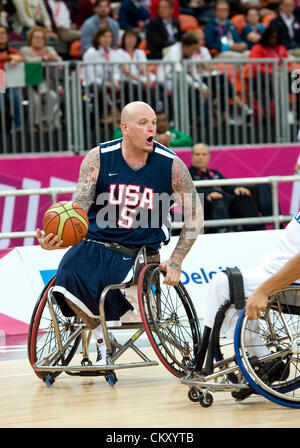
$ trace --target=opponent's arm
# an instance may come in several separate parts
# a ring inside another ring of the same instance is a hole
[[[274,275],[260,285],[248,298],[246,302],[246,308],[245,313],[250,321],[257,318],[261,317],[261,313],[265,311],[267,305],[268,297],[273,293],[289,285],[300,278],[300,253],[297,254],[285,264],[285,266]]]
[[[172,169],[172,185],[175,201],[182,207],[184,218],[184,225],[181,231],[178,242],[169,260],[165,262],[161,263],[161,268],[165,270],[167,274],[165,278],[165,283],[172,285],[176,285],[179,281],[181,273],[181,265],[183,260],[196,240],[203,224],[203,209],[198,195],[189,172],[186,166],[179,158],[175,157]]]
[[[100,161],[99,146],[89,151],[84,158],[81,164],[79,177],[73,201],[81,205],[84,209],[87,214],[94,199],[96,190],[96,185],[100,168]],[[46,236],[42,234],[41,230],[37,229],[36,236],[42,248],[49,250],[57,249],[61,248],[63,241],[58,241],[58,237],[51,233]]]

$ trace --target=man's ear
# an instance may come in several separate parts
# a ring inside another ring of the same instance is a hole
[[[120,126],[123,136],[127,134],[128,125],[124,122],[122,122],[121,121]]]

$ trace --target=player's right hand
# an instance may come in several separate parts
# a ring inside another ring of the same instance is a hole
[[[44,235],[39,228],[36,232],[36,237],[41,247],[46,250],[53,250],[62,248],[63,240],[58,241],[58,236],[53,234],[54,233],[49,233],[48,235]]]
[[[265,312],[267,305],[268,299],[268,295],[258,289],[256,291],[251,294],[248,298],[246,302],[246,306],[245,313],[249,321],[250,320],[255,320],[261,317],[263,315],[261,314]]]

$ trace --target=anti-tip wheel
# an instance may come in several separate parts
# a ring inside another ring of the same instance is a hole
[[[206,408],[210,407],[213,403],[213,396],[209,393],[207,393],[200,396],[199,402],[202,407]]]
[[[53,384],[55,381],[51,375],[47,375],[44,379],[44,381],[47,386],[48,387],[50,388]]]
[[[116,373],[112,373],[110,374],[105,376],[105,378],[108,383],[111,387],[114,387],[116,383],[118,380],[115,374]]]
[[[198,402],[199,401],[202,394],[197,389],[196,387],[191,387],[188,393],[188,397],[190,401],[194,402]]]

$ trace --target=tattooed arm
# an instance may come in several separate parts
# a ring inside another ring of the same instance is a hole
[[[79,178],[74,198],[74,202],[80,204],[84,209],[87,214],[93,201],[95,196],[96,190],[96,185],[99,173],[100,167],[100,161],[99,146],[89,151],[85,157],[81,165],[80,170]]]
[[[164,282],[171,285],[176,285],[179,281],[181,273],[181,265],[183,260],[191,248],[198,236],[203,224],[203,211],[198,194],[195,188],[189,172],[186,166],[179,158],[175,157],[172,169],[172,186],[175,200],[182,208],[184,216],[184,225],[181,231],[178,242],[169,260],[161,263],[161,268],[165,270],[167,274]]]
[[[87,214],[94,199],[97,180],[100,168],[100,161],[99,146],[89,151],[83,160],[80,168],[80,172],[75,195],[73,201],[81,205]],[[57,249],[61,248],[63,241],[58,241],[58,238],[51,233],[46,236],[42,234],[41,230],[37,229],[36,236],[42,248],[49,250]]]

